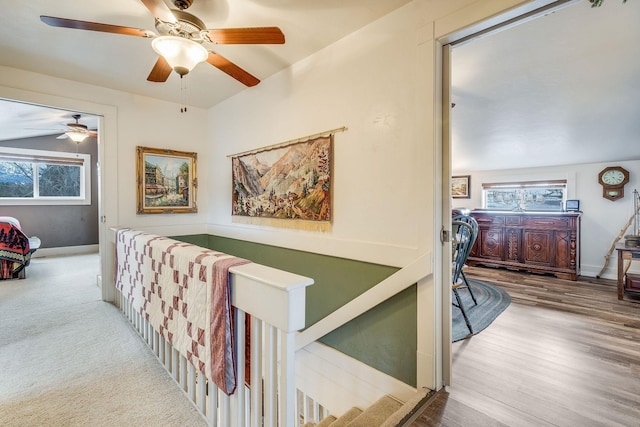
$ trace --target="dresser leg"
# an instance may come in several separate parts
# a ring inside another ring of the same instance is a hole
[[[617,278],[617,282],[618,300],[623,300],[623,290],[624,268],[624,262],[623,257],[621,251],[618,251],[618,257]]]

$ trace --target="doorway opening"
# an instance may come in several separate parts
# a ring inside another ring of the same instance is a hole
[[[637,68],[623,65],[627,52],[626,42],[617,43],[617,37],[633,40],[636,24],[627,25],[627,19],[637,19],[637,9],[628,8],[629,3],[609,2],[599,9],[591,9],[587,1],[552,2],[540,9],[504,21],[501,25],[486,28],[453,41],[446,46],[452,61],[445,63],[445,76],[451,66],[451,83],[443,89],[452,96],[445,109],[443,123],[450,123],[451,139],[445,142],[445,151],[451,147],[450,176],[468,176],[470,180],[470,197],[453,199],[452,206],[473,209],[487,207],[483,195],[483,184],[557,179],[566,181],[567,198],[585,201],[590,207],[589,222],[598,224],[598,232],[582,227],[581,275],[595,276],[602,265],[602,257],[616,234],[624,221],[611,220],[612,211],[597,207],[602,196],[591,191],[602,162],[639,159],[639,154],[615,146],[620,142],[623,146],[630,139],[622,137],[620,133],[633,127],[620,111],[637,111],[637,103],[627,96],[638,74]],[[587,164],[593,167],[572,171],[574,166]],[[593,76],[602,69],[610,70],[606,75]],[[610,85],[627,89],[621,93],[612,89]],[[492,44],[503,47],[501,51],[492,51]]]
[[[0,199],[3,215],[18,219],[25,234],[39,237],[42,246],[34,253],[33,258],[53,256],[100,252],[100,196],[102,192],[100,174],[100,132],[101,116],[80,111],[47,106],[6,98],[0,98],[0,115],[3,119],[0,125],[0,172],[4,184]],[[100,285],[101,271],[96,270],[96,283]]]

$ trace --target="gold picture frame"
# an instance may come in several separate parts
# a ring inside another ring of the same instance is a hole
[[[196,193],[197,187],[196,165],[197,159],[197,153],[137,146],[137,214],[164,214],[197,213]]]

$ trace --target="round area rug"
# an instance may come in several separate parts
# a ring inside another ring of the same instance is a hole
[[[478,304],[474,305],[473,301],[469,293],[468,289],[457,289],[468,317],[472,326],[473,334],[471,334],[466,324],[459,308],[455,306],[452,307],[452,342],[459,341],[468,337],[479,333],[487,327],[507,308],[511,301],[511,299],[507,292],[496,286],[474,279],[468,279]],[[455,297],[452,294],[452,300],[455,301]]]

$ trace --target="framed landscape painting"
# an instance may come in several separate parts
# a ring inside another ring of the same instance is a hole
[[[137,146],[137,214],[188,213],[197,213],[196,194],[197,185],[196,170],[197,153]]]
[[[470,175],[463,176],[453,176],[452,179],[452,190],[451,188],[453,198],[470,198]]]

